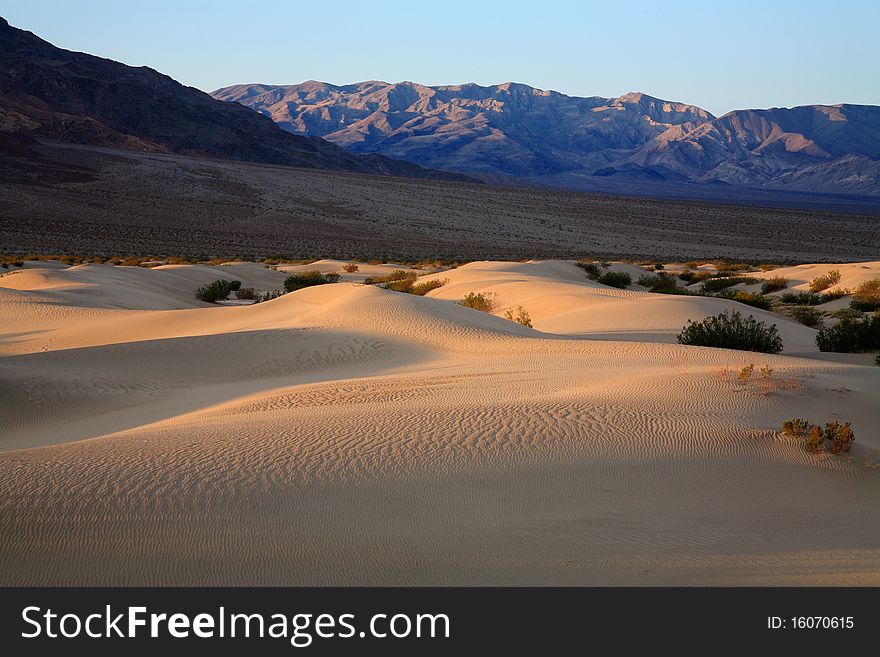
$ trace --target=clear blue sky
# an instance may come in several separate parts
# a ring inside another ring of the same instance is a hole
[[[380,1],[241,2],[194,0],[79,0],[75,2],[35,0],[0,0],[0,13],[14,26],[28,29],[59,46],[153,68],[205,91],[240,82],[293,83],[313,79],[339,84],[374,79],[432,84],[520,82],[573,95],[617,96],[632,90],[698,105],[716,114],[739,108],[842,102],[880,104],[880,0],[754,0],[641,2],[621,0],[566,2],[549,0],[492,2],[447,0]]]

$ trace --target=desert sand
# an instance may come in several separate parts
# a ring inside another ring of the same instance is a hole
[[[212,306],[193,299],[193,287],[224,276],[263,291],[280,287],[286,273],[251,263],[144,268],[33,263],[0,279],[0,585],[406,585],[545,584],[682,585],[795,584],[880,585],[880,368],[816,356],[815,331],[784,318],[723,299],[656,295],[635,288],[620,291],[589,281],[571,261],[477,262],[428,276],[449,281],[423,298],[361,284],[388,267],[365,266],[339,283],[308,288],[253,306]],[[777,356],[677,345],[674,337],[684,324],[732,306],[778,325],[786,349]],[[851,420],[857,443],[847,456],[813,455],[778,432],[783,419]],[[740,383],[729,373],[750,363],[774,369],[770,387]],[[470,291],[493,294],[499,306],[492,315],[455,303]],[[521,305],[531,314],[534,329],[505,320],[504,310]],[[837,264],[847,287],[872,263]],[[817,274],[806,266],[782,274],[805,282]],[[343,263],[323,260],[320,269],[333,272]]]

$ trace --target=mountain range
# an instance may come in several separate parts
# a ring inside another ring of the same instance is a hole
[[[431,172],[409,162],[397,161],[373,154],[363,157],[317,137],[304,137],[279,129],[272,121],[240,105],[221,102],[198,90],[184,85],[148,67],[133,67],[87,54],[60,49],[29,32],[12,27],[4,18],[0,20],[0,151],[22,153],[29,140],[40,139],[72,143],[302,167],[409,176],[461,179],[465,177],[444,172]]]
[[[294,85],[243,84],[222,88],[212,93],[213,98],[246,106],[268,117],[292,134],[321,137],[354,153],[375,153],[429,167],[487,177],[500,176],[577,188],[604,180],[689,183],[880,195],[880,107],[848,104],[738,110],[717,117],[694,105],[662,100],[637,92],[614,98],[574,97],[521,84],[429,86],[409,82],[391,83],[373,81],[341,86],[311,81]]]

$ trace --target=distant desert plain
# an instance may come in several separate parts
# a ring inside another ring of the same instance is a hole
[[[818,352],[815,330],[781,314],[716,297],[653,293],[636,281],[650,270],[624,261],[602,266],[632,277],[622,290],[589,279],[573,260],[485,261],[418,271],[419,281],[444,283],[420,297],[364,282],[407,266],[323,260],[306,264],[159,264],[155,266],[73,265],[44,259],[0,271],[0,585],[729,585],[762,584],[880,585],[880,372],[873,355]],[[733,308],[777,327],[785,349],[776,355],[677,344],[676,336],[685,324]],[[880,276],[880,262],[849,262],[750,271],[734,289],[757,290],[768,276],[786,277],[789,292],[806,291],[812,279],[839,270],[838,289],[849,290]],[[341,275],[338,282],[300,289],[257,304],[201,302],[193,289],[222,278],[262,293],[281,288],[288,274],[314,270]],[[857,440],[848,454],[811,453],[781,430],[783,420],[850,421]],[[459,304],[469,293],[492,300],[487,313]],[[667,265],[666,271],[712,271],[712,264]],[[848,305],[845,296],[818,307],[830,314]],[[509,320],[508,313],[527,313],[531,327]]]

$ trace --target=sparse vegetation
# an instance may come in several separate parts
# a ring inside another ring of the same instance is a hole
[[[287,292],[291,292],[312,286],[339,282],[340,275],[337,273],[329,273],[323,274],[317,270],[309,270],[289,275],[284,281],[283,286]]]
[[[738,310],[726,311],[697,322],[690,321],[677,336],[679,344],[724,348],[767,353],[779,353],[784,347],[776,327],[757,320],[752,316],[744,318]]]
[[[521,304],[515,309],[508,309],[505,313],[505,318],[509,320],[530,328],[532,328],[532,322],[529,314]]]
[[[804,306],[807,305],[811,306],[820,305],[830,300],[823,295],[810,292],[788,292],[780,295],[780,302],[787,304],[791,304]]]
[[[716,260],[713,264],[715,265],[716,269],[719,273],[737,272],[742,271],[747,271],[751,269],[750,265],[746,263],[729,262],[724,260]]]
[[[789,282],[787,278],[779,276],[774,276],[764,280],[762,284],[761,293],[766,295],[767,294],[781,290],[786,288]]]
[[[236,299],[247,300],[255,300],[258,296],[253,288],[241,288],[235,291]]]
[[[597,282],[607,286],[624,289],[631,284],[632,280],[630,275],[625,272],[615,272],[611,271],[606,273],[598,278]]]
[[[842,278],[839,270],[830,270],[826,274],[813,278],[809,284],[809,291],[816,293],[821,292],[838,284]]]
[[[880,350],[880,313],[857,318],[843,318],[836,325],[820,330],[816,337],[816,343],[820,351],[827,352],[859,353]]]
[[[354,263],[345,263],[342,268],[346,273],[354,273],[359,270],[359,266]]]
[[[802,324],[811,328],[820,328],[822,321],[822,315],[813,306],[795,306],[789,310],[791,318]]]
[[[235,280],[218,279],[196,289],[194,294],[196,298],[204,302],[213,303],[227,299],[231,292],[239,290],[241,286],[241,281]]]
[[[841,423],[836,420],[827,422],[824,429],[805,420],[801,418],[784,421],[782,425],[783,435],[800,440],[804,440],[804,447],[807,452],[814,453],[821,453],[827,450],[834,454],[838,454],[851,451],[855,436],[850,422]]]
[[[476,293],[470,292],[461,300],[460,304],[466,307],[488,313],[493,312],[497,305],[494,295],[490,293]]]
[[[854,292],[852,298],[850,305],[853,309],[867,312],[880,310],[880,278],[866,281],[859,285]]]
[[[272,300],[282,296],[287,292],[280,290],[271,290],[260,296],[258,295],[255,299],[255,303],[259,303]]]
[[[441,287],[448,283],[448,279],[434,279],[431,280],[413,284],[409,290],[411,294],[422,296],[433,290]]]

